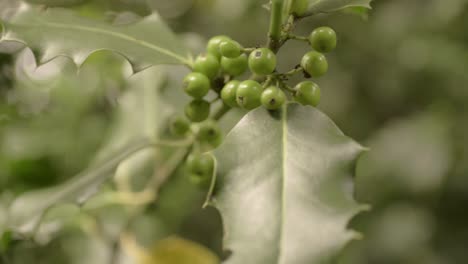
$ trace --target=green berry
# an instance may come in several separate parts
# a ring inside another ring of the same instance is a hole
[[[232,80],[225,85],[221,91],[221,97],[224,103],[225,104],[231,107],[238,107],[237,101],[236,98],[237,89],[240,84],[240,81],[236,80]]]
[[[301,16],[305,14],[307,12],[310,0],[293,0],[291,12],[296,15]]]
[[[263,92],[262,86],[257,82],[252,80],[248,80],[241,82],[238,88],[237,87],[236,98],[237,102],[239,106],[245,109],[250,110],[255,108],[261,105],[261,100],[260,100],[262,92]]]
[[[305,81],[296,85],[294,89],[295,90],[294,97],[296,101],[304,105],[309,105],[314,106],[314,107],[318,105],[320,101],[320,89],[318,85],[313,82],[309,81]]]
[[[203,97],[209,92],[210,88],[210,80],[204,75],[200,73],[194,72],[192,72],[185,77],[183,83],[184,89],[187,94],[195,98],[201,98]]]
[[[336,47],[337,43],[337,37],[335,31],[329,27],[319,27],[312,32],[309,37],[309,41],[313,49],[320,52],[325,53],[333,51]]]
[[[206,101],[201,99],[196,99],[192,101],[185,107],[185,113],[188,119],[192,121],[193,122],[200,122],[205,120],[208,118],[210,111],[210,106],[209,102]]]
[[[223,57],[232,58],[236,58],[240,56],[242,47],[238,42],[231,40],[225,40],[221,42],[219,46],[220,53]]]
[[[222,140],[222,133],[220,128],[217,123],[211,120],[209,120],[204,122],[200,125],[196,138],[204,147],[207,147],[210,149],[215,148],[221,144]]]
[[[185,118],[179,116],[175,116],[170,122],[170,129],[171,133],[178,136],[182,136],[186,134],[190,128],[190,124],[189,123]]]
[[[198,72],[206,75],[209,79],[213,79],[218,74],[220,67],[220,65],[217,57],[209,53],[207,54],[198,56],[193,65],[194,72]]]
[[[310,76],[315,77],[319,77],[324,75],[328,70],[328,63],[326,58],[323,54],[316,51],[310,51],[304,55],[301,61],[301,65],[305,72],[307,72]]]
[[[212,38],[208,41],[207,48],[207,52],[218,58],[218,59],[221,58],[220,47],[221,42],[223,41],[227,41],[232,40],[228,37],[223,35],[219,35]]]
[[[270,49],[266,48],[260,48],[255,50],[250,54],[248,62],[250,70],[254,73],[258,75],[266,75],[270,74],[275,70],[277,62],[276,56]]]
[[[248,64],[247,56],[245,54],[241,54],[240,56],[236,58],[232,58],[222,57],[221,62],[221,66],[224,72],[228,74],[233,76],[237,76],[241,75],[247,70]]]
[[[192,173],[190,174],[189,175],[189,179],[191,183],[199,188],[204,191],[210,188],[212,175],[201,175]]]
[[[213,159],[210,155],[206,154],[196,153],[191,153],[187,158],[186,163],[185,161],[185,166],[188,172],[198,178],[205,178],[203,179],[210,178],[213,174],[214,165],[214,161]]]
[[[275,86],[270,86],[262,92],[261,98],[261,102],[264,107],[270,110],[272,110],[279,109],[286,101],[286,96],[283,91],[279,88]]]

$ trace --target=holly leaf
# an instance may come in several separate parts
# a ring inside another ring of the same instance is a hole
[[[65,203],[72,202],[80,204],[87,200],[106,179],[110,177],[118,165],[132,155],[143,149],[151,146],[148,140],[142,140],[128,145],[111,156],[111,158],[100,164],[87,169],[73,177],[72,179],[62,184],[53,187],[26,193],[15,199],[10,206],[7,212],[7,219],[6,223],[7,227],[16,232],[26,235],[34,234],[45,212],[50,208],[60,203]]]
[[[23,43],[33,48],[36,52],[40,64],[45,63],[58,56],[69,56],[79,67],[89,55],[98,50],[110,50],[122,55],[130,62],[135,72],[157,64],[190,64],[190,55],[182,44],[156,13],[136,22],[127,24],[113,24],[80,16],[69,10],[57,8],[51,8],[41,11],[24,3],[17,13],[8,22],[4,22],[0,43],[10,41]]]
[[[309,263],[328,263],[347,242],[357,237],[356,233],[346,229],[348,220],[365,207],[356,203],[352,196],[352,176],[357,158],[365,149],[357,143],[344,135],[330,119],[315,108],[289,104],[280,112],[269,112],[260,108],[251,112],[244,117],[227,136],[224,143],[214,152],[218,166],[215,191],[210,203],[219,209],[223,218],[225,233],[224,242],[226,248],[233,253],[225,262],[230,264],[245,263],[267,264],[278,263],[298,264]]]
[[[308,11],[308,12],[312,14],[323,13],[327,13],[342,10],[346,8],[355,7],[360,7],[364,8],[371,9],[371,8],[370,4],[372,0],[310,0]]]

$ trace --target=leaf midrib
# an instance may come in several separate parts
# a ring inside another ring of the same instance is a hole
[[[281,222],[280,227],[279,246],[279,250],[277,263],[280,264],[281,262],[283,250],[284,229],[284,225],[286,218],[285,212],[286,204],[286,172],[287,150],[287,136],[288,132],[287,123],[287,110],[288,104],[284,104],[282,111],[281,126],[282,124],[282,154],[283,152],[281,166],[282,166],[281,170],[282,174],[281,207]]]
[[[104,30],[97,28],[93,28],[84,26],[70,25],[64,25],[56,23],[48,22],[43,22],[39,25],[37,24],[19,23],[15,23],[15,25],[27,27],[38,27],[47,26],[51,28],[69,29],[74,30],[81,31],[85,31],[95,33],[100,33],[108,35],[114,37],[123,39],[140,45],[155,51],[166,55],[172,57],[181,62],[188,65],[189,63],[188,59],[180,56],[168,50],[155,45],[143,40],[138,39],[121,33]]]

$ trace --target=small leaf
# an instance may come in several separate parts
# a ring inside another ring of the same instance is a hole
[[[242,119],[228,135],[223,145],[214,152],[218,162],[218,182],[211,203],[219,209],[223,218],[225,233],[225,247],[233,253],[225,262],[230,264],[251,263],[262,264],[285,263],[289,264],[318,263],[329,263],[335,255],[347,242],[356,237],[356,233],[346,229],[348,220],[365,207],[356,203],[352,196],[352,176],[357,158],[365,149],[343,134],[329,118],[314,108],[291,104],[281,111],[269,112],[260,108],[251,112]]]
[[[194,242],[176,237],[170,237],[156,243],[139,263],[142,264],[157,264],[161,263],[180,264],[215,264],[219,263],[218,257],[206,248]]]
[[[313,14],[322,13],[327,13],[340,10],[351,7],[361,7],[369,9],[371,8],[370,4],[372,0],[310,0],[309,6],[309,10],[308,12]]]
[[[153,65],[160,64],[190,64],[190,56],[182,44],[165,24],[157,14],[153,14],[135,23],[120,25],[115,25],[100,21],[82,17],[71,11],[57,8],[51,8],[41,12],[30,6],[24,4],[13,18],[7,22],[3,23],[4,28],[0,41],[13,41],[20,42],[32,47],[38,54],[40,63],[44,63],[58,56],[69,56],[79,67],[90,54],[98,50],[106,49],[116,52],[127,58],[136,72]]]

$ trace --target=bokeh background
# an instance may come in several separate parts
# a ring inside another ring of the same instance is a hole
[[[371,149],[358,163],[356,181],[356,200],[371,205],[372,209],[355,217],[349,225],[363,234],[363,239],[350,243],[335,262],[341,264],[384,263],[419,264],[459,264],[468,262],[468,0],[373,0],[373,11],[358,16],[343,12],[306,19],[297,27],[297,34],[307,34],[315,27],[326,25],[333,27],[338,34],[339,44],[337,51],[329,55],[330,70],[328,75],[317,81],[322,89],[322,102],[319,108],[333,119],[345,133]],[[63,182],[97,160],[111,149],[113,144],[144,127],[135,116],[153,119],[152,125],[159,124],[181,108],[188,99],[180,90],[180,80],[186,71],[177,67],[156,67],[131,76],[129,64],[111,52],[100,52],[92,56],[79,71],[66,59],[60,58],[37,69],[31,51],[1,47],[0,59],[0,224],[8,203],[25,191],[47,187]],[[268,25],[268,12],[261,6],[267,1],[253,0],[95,0],[73,7],[77,12],[95,19],[108,19],[123,11],[126,19],[137,19],[156,10],[194,52],[200,52],[209,36],[227,34],[246,46],[258,46],[265,42]],[[72,206],[58,210],[40,231],[36,242],[14,239],[7,248],[0,242],[0,253],[13,263],[106,263],[113,249],[115,238],[125,225],[131,211],[128,207],[108,200],[109,195],[120,182],[115,180],[103,186],[99,195],[80,211]],[[219,215],[213,210],[199,210],[205,194],[190,185],[180,172],[163,188],[159,202],[146,208],[130,228],[142,245],[149,245],[162,238],[174,234],[204,244],[222,257],[221,240],[222,231]],[[279,70],[288,70],[295,66],[308,48],[302,43],[290,42],[279,53]],[[146,168],[137,168],[132,179],[132,188],[139,189],[149,174]],[[223,121],[224,130],[228,131],[243,112],[235,112]],[[157,105],[157,114],[150,115],[152,101]],[[0,7],[7,4],[11,0],[0,0]],[[159,90],[165,99],[157,98]],[[125,257],[117,257],[125,264]]]

